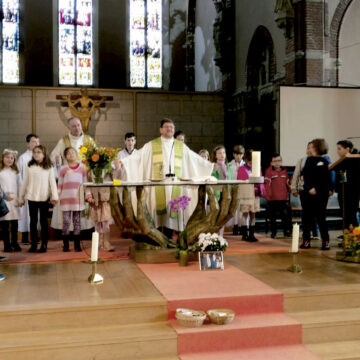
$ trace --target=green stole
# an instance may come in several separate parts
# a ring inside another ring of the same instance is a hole
[[[153,140],[152,141],[152,178],[155,180],[163,180],[164,178],[163,157],[161,137],[160,137]],[[174,172],[177,178],[181,177],[181,172],[184,144],[183,142],[174,139]],[[158,215],[166,214],[167,210],[165,187],[163,186],[155,186],[156,206],[156,211]],[[172,186],[172,192],[171,199],[175,199],[181,195],[181,186]],[[176,212],[170,212],[170,217],[174,218],[178,217]]]

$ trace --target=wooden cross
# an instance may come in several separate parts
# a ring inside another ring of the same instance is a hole
[[[88,91],[87,88],[80,88],[80,95],[76,94],[62,95],[56,95],[56,100],[65,100],[70,108],[72,115],[80,119],[82,126],[83,132],[88,135],[88,128],[90,119],[92,114],[95,109],[100,107],[100,105],[106,101],[112,101],[114,97],[110,96],[88,95]]]

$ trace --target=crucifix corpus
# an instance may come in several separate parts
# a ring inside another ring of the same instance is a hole
[[[58,100],[65,100],[71,111],[72,115],[80,119],[84,133],[88,134],[89,121],[90,121],[92,113],[94,112],[95,108],[99,108],[105,101],[112,101],[114,97],[110,96],[88,95],[88,91],[87,88],[80,88],[80,95],[76,94],[62,95],[57,95],[56,98]]]

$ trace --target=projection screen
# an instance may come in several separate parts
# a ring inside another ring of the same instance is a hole
[[[336,142],[340,140],[347,139],[351,140],[356,148],[360,149],[360,89],[356,88],[342,88],[298,87],[280,86],[280,151],[283,158],[283,164],[287,166],[294,166],[299,158],[305,156],[305,149],[308,142],[317,137],[325,138],[329,146],[329,156],[333,162],[338,158],[336,151]]]

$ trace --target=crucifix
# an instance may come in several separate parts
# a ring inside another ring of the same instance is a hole
[[[114,97],[110,96],[88,95],[88,91],[87,88],[80,88],[80,95],[76,94],[62,95],[56,95],[56,100],[65,100],[71,111],[72,115],[80,119],[84,133],[88,135],[88,130],[89,122],[91,118],[93,111],[106,101],[112,101]]]

